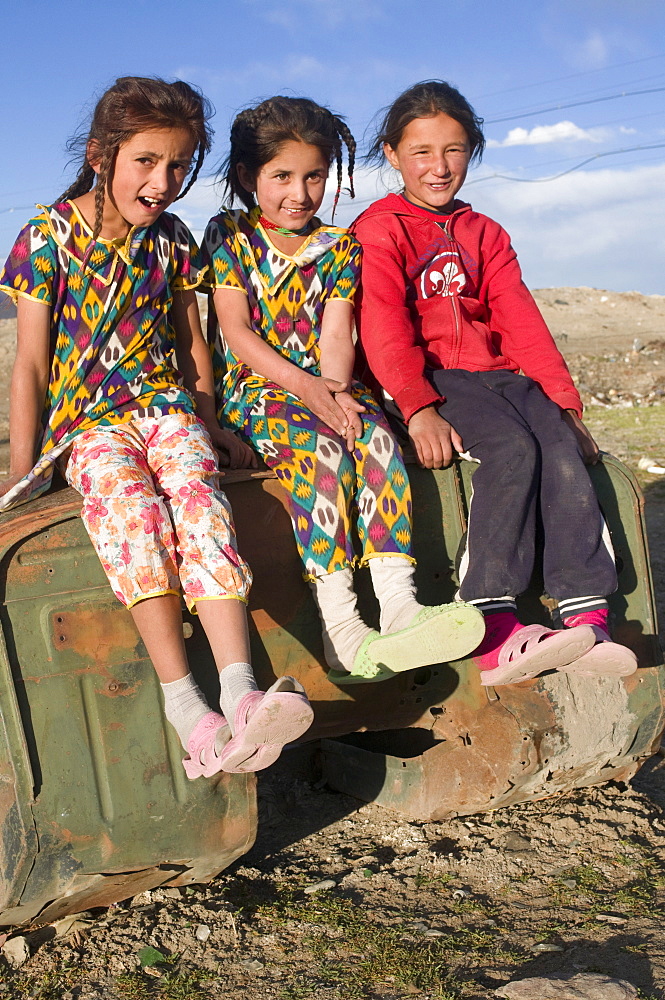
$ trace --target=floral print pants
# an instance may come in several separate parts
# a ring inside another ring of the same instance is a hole
[[[246,600],[251,583],[251,570],[238,554],[230,506],[224,493],[217,487],[218,461],[205,426],[193,413],[177,413],[153,417],[134,417],[125,423],[95,428],[77,435],[66,469],[66,480],[84,497],[82,518],[114,592],[127,608],[148,597],[183,593],[191,611],[198,600],[228,598]]]

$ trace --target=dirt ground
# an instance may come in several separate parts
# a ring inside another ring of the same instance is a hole
[[[322,1000],[404,1000],[486,1000],[503,983],[538,975],[601,972],[632,982],[643,1000],[665,1000],[665,814],[665,760],[657,755],[628,786],[613,784],[469,818],[432,823],[413,822],[373,804],[364,805],[312,779],[317,767],[310,751],[289,754],[259,780],[260,832],[253,850],[207,886],[150,891],[123,903],[28,934],[29,959],[15,970],[0,960],[0,999],[73,1000],[135,1000],[228,997],[237,1000],[294,1000],[315,996]],[[588,423],[602,448],[622,458],[637,474],[645,492],[652,559],[661,623],[665,623],[665,477],[639,469],[640,459],[665,464],[665,297],[564,288],[539,290],[535,295],[583,394]],[[0,320],[0,470],[7,470],[7,381],[13,347],[14,322]]]

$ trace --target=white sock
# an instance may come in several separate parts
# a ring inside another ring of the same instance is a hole
[[[350,671],[353,667],[355,657],[362,642],[372,631],[362,620],[357,610],[357,597],[353,588],[353,574],[351,568],[346,568],[317,578],[309,582],[322,620],[324,654],[328,667]]]
[[[233,734],[235,734],[235,716],[237,707],[243,696],[250,692],[258,690],[251,665],[243,662],[228,664],[219,674],[220,686],[220,706],[223,714],[227,720]]]
[[[389,556],[383,557],[375,556],[367,560],[371,576],[374,591],[380,606],[380,627],[381,635],[394,632],[409,626],[422,607],[417,600],[414,576],[415,565],[408,558],[397,556]]]
[[[211,711],[208,704],[190,672],[186,676],[175,681],[161,684],[164,697],[165,714],[167,719],[177,732],[183,747],[186,751],[189,737],[196,726],[204,716]]]

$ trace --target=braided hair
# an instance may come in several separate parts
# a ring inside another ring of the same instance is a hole
[[[212,113],[211,105],[199,91],[183,81],[166,82],[158,78],[121,77],[104,93],[96,105],[89,128],[72,138],[67,145],[68,150],[82,159],[76,179],[58,199],[62,201],[79,197],[92,189],[96,178],[95,199],[95,215],[92,238],[93,243],[101,231],[106,193],[118,149],[139,132],[161,129],[182,128],[188,130],[196,143],[196,156],[193,170],[186,186],[178,197],[182,198],[191,188],[198,176],[206,154],[211,146],[212,132],[208,123]],[[90,161],[90,155],[99,167],[97,175]]]
[[[334,159],[337,166],[337,185],[332,214],[333,219],[340,195],[343,176],[343,144],[347,150],[347,167],[350,197],[355,197],[353,182],[356,143],[352,134],[342,117],[306,98],[276,96],[240,112],[235,118],[231,129],[230,152],[222,167],[222,172],[229,204],[237,197],[249,211],[256,205],[254,195],[243,187],[238,176],[238,165],[242,164],[250,175],[255,177],[263,166],[277,156],[281,147],[288,141],[301,142],[318,148],[331,166]]]

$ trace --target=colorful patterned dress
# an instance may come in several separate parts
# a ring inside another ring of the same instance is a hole
[[[368,410],[362,415],[363,433],[353,450],[294,395],[253,371],[233,355],[220,333],[212,350],[221,421],[242,434],[276,473],[285,488],[299,552],[308,580],[353,565],[357,560],[353,535],[360,541],[361,563],[374,556],[396,555],[411,558],[411,495],[402,457],[380,407],[365,387],[355,382],[352,393]],[[276,248],[259,222],[260,208],[251,212],[235,211],[220,214],[209,222],[203,247],[211,266],[213,288],[230,288],[247,295],[253,330],[282,356],[314,375],[320,375],[320,331],[325,304],[334,298],[352,302],[358,280],[361,248],[346,230],[322,225],[306,238],[293,257]]]
[[[0,499],[0,511],[44,492],[50,484],[56,460],[62,455],[68,481],[84,496],[82,517],[116,595],[128,607],[145,598],[184,590],[190,608],[198,599],[247,596],[252,575],[237,553],[230,508],[217,483],[217,458],[204,425],[196,417],[194,399],[181,384],[175,361],[175,332],[168,318],[173,292],[198,288],[205,274],[199,250],[185,224],[167,212],[148,228],[132,228],[125,240],[97,240],[85,266],[81,267],[91,242],[91,231],[71,201],[43,208],[22,230],[0,275],[0,289],[17,301],[20,295],[45,302],[51,309],[51,370],[43,413],[39,459],[29,474]]]
[[[84,273],[80,266],[90,242],[90,230],[70,201],[44,208],[22,229],[0,275],[0,289],[17,301],[20,295],[40,300],[51,306],[51,373],[42,419],[43,432],[39,460],[25,481],[0,500],[0,509],[44,492],[50,483],[56,458],[65,451],[77,433],[95,426],[118,424],[133,415],[145,416],[181,412],[194,413],[194,403],[188,392],[179,384],[174,358],[175,336],[167,318],[173,291],[198,288],[204,276],[199,251],[187,227],[175,216],[165,212],[150,228],[133,228],[124,241],[97,240]]]

